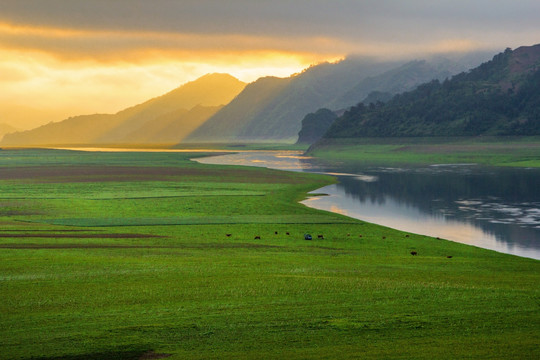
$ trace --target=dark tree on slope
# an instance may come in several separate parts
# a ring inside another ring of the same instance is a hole
[[[369,93],[367,97],[362,101],[362,103],[367,105],[372,104],[376,104],[380,102],[385,103],[391,100],[393,96],[392,94],[388,92],[374,91],[370,93]]]
[[[302,127],[298,135],[298,139],[297,143],[311,144],[321,138],[331,125],[337,117],[335,113],[325,108],[321,108],[314,113],[307,114],[302,121]]]

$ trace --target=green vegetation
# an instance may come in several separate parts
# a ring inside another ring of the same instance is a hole
[[[150,359],[171,355],[168,359],[330,359],[446,359],[466,358],[533,359],[540,357],[539,262],[428,237],[405,233],[309,208],[297,203],[309,191],[334,181],[326,176],[250,168],[202,165],[188,161],[192,153],[97,153],[51,150],[1,150],[0,155],[0,359]],[[305,232],[314,235],[313,241],[304,241]]]
[[[379,103],[366,106],[361,103],[347,111],[344,115],[336,120],[325,136],[329,138],[373,137],[454,136],[501,135],[540,135],[540,45],[529,47],[523,47],[513,51],[509,49],[497,55],[490,61],[466,73],[462,73],[442,82],[435,80],[420,86],[415,90],[397,95],[385,104]]]
[[[325,133],[338,116],[335,113],[325,108],[321,108],[314,113],[310,113],[303,118],[302,123],[302,127],[298,135],[298,139],[297,143],[311,144],[320,139]]]
[[[456,137],[452,138],[433,137],[429,138],[414,138],[326,139],[308,149],[307,154],[327,161],[350,162],[385,165],[410,164],[424,165],[429,164],[451,164],[474,163],[486,165],[499,166],[540,167],[540,139],[536,137]]]
[[[356,86],[345,94],[338,100],[329,105],[331,109],[347,109],[352,105],[361,101],[366,105],[379,100],[385,102],[389,100],[393,95],[409,91],[415,88],[419,85],[436,79],[443,80],[461,71],[467,70],[470,66],[465,64],[447,59],[439,58],[441,59],[428,61],[422,60],[414,60],[378,75],[372,74],[359,82]],[[480,62],[473,61],[475,67]]]

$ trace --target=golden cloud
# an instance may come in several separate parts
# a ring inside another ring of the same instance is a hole
[[[153,62],[157,59],[182,59],[186,61],[206,61],[217,58],[221,61],[229,61],[234,57],[240,58],[246,54],[250,57],[280,53],[312,61],[319,61],[328,57],[342,56],[347,45],[337,39],[317,37],[288,37],[254,36],[242,34],[205,34],[147,31],[99,30],[87,30],[31,26],[21,26],[0,22],[0,44],[5,50],[41,52],[66,60],[89,60],[107,62]]]
[[[480,43],[467,38],[454,38],[420,42],[388,41],[361,39],[355,41],[329,36],[300,36],[258,35],[227,33],[184,33],[168,31],[130,31],[119,29],[108,30],[92,29],[76,29],[46,26],[17,25],[0,22],[0,45],[3,49],[24,52],[39,52],[67,61],[78,61],[132,63],[136,64],[175,60],[186,62],[209,63],[221,63],[242,62],[244,58],[295,58],[298,63],[311,64],[330,59],[336,59],[351,54],[358,54],[381,57],[408,57],[428,53],[461,52],[479,49]]]

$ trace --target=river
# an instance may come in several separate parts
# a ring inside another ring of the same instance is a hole
[[[340,183],[321,188],[313,192],[327,196],[313,196],[302,202],[306,206],[339,213],[355,218],[401,230],[445,239],[524,257],[540,259],[540,169],[520,168],[485,167],[472,164],[441,164],[419,167],[388,167],[352,165],[328,165],[294,151],[253,151],[194,159],[200,163],[257,166],[292,171],[323,173],[336,176]]]

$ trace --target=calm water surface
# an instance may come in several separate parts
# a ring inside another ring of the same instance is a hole
[[[339,183],[316,190],[317,194],[324,193],[328,196],[314,196],[302,202],[306,205],[315,208],[339,213],[366,221],[410,232],[449,239],[455,241],[515,255],[540,259],[540,169],[482,167],[472,164],[442,164],[424,167],[393,168],[372,166],[331,166],[303,156],[300,152],[288,151],[273,152],[261,151],[214,156],[195,160],[202,163],[258,166],[285,170],[333,174],[339,179]]]

